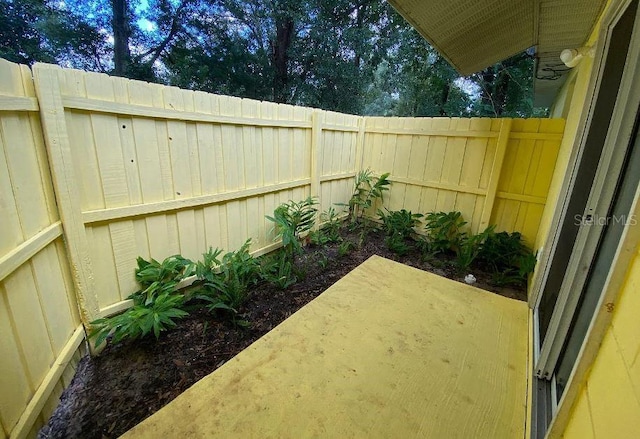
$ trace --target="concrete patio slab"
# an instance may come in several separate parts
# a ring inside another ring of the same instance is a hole
[[[381,258],[374,256],[336,283],[325,292],[220,368],[197,383],[165,407],[125,434],[125,438],[294,438],[317,437],[340,438],[523,438],[525,429],[526,375],[528,344],[528,309],[526,304]]]

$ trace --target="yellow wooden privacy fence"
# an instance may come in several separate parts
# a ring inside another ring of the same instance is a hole
[[[79,319],[72,278],[62,237],[63,229],[52,188],[49,167],[38,113],[39,109],[29,68],[0,61],[0,437],[33,434],[55,407],[63,388],[70,383],[84,335]]]
[[[190,91],[40,64],[30,69],[0,60],[0,215],[0,387],[0,436],[23,437],[44,423],[74,367],[84,335],[81,324],[129,307],[126,297],[137,289],[134,277],[135,257],[162,259],[176,253],[196,259],[210,246],[233,250],[251,237],[253,254],[263,254],[276,248],[266,216],[280,203],[318,195],[322,208],[349,201],[356,172],[369,167],[376,173],[389,172],[394,183],[385,203],[391,209],[407,208],[416,212],[459,209],[476,230],[485,224],[497,223],[501,229],[522,231],[530,242],[534,241],[564,127],[561,120],[420,119],[370,118]]]
[[[378,173],[391,172],[392,189],[385,203],[390,210],[405,209],[422,213],[434,211],[461,211],[474,233],[494,223],[498,230],[519,231],[531,246],[535,242],[564,129],[564,119],[518,119],[398,118],[366,117],[365,132],[364,168],[368,167]]]

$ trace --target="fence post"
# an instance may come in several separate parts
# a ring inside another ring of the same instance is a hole
[[[365,133],[365,126],[366,120],[364,116],[360,116],[358,120],[358,129],[356,141],[355,171],[357,175],[357,173],[363,170],[364,143]]]
[[[494,159],[488,184],[487,191],[483,208],[479,227],[479,231],[485,230],[489,225],[496,197],[499,180],[504,159],[509,139],[512,123],[512,119],[508,118],[504,118],[501,122]]]
[[[312,114],[312,128],[311,151],[311,197],[317,197],[321,211],[321,179],[322,151],[321,147],[322,143],[322,110],[315,109]],[[317,229],[319,225],[319,221],[315,222],[314,229]]]
[[[80,317],[85,328],[99,315],[99,307],[85,228],[82,217],[81,202],[78,190],[78,185],[73,166],[71,146],[68,135],[58,76],[60,67],[43,64],[36,64],[33,68],[35,88],[40,108],[40,114],[56,199],[64,232],[65,246],[70,263]]]

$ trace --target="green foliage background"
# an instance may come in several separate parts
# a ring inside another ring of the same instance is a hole
[[[31,64],[40,61],[221,94],[307,106],[355,114],[391,116],[504,116],[523,117],[544,115],[546,110],[532,108],[533,57],[523,53],[464,79],[383,0],[5,0],[0,0],[0,57],[16,62]],[[117,3],[127,10],[116,34],[113,10]],[[114,45],[114,38],[126,39],[124,46]],[[129,47],[116,58],[116,47]]]

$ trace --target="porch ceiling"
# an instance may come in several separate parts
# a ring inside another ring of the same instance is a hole
[[[537,60],[535,84],[536,105],[549,106],[569,70],[560,60],[559,55],[563,49],[581,47],[588,38],[607,0],[388,0],[391,5],[410,22],[462,75],[469,75],[534,46]]]
[[[322,294],[219,369],[197,383],[176,399],[123,436],[127,438],[191,437],[269,437],[288,438],[311,437],[358,437],[505,438],[524,437],[528,335],[528,309],[526,303],[503,297],[388,260],[374,256],[344,277]]]

